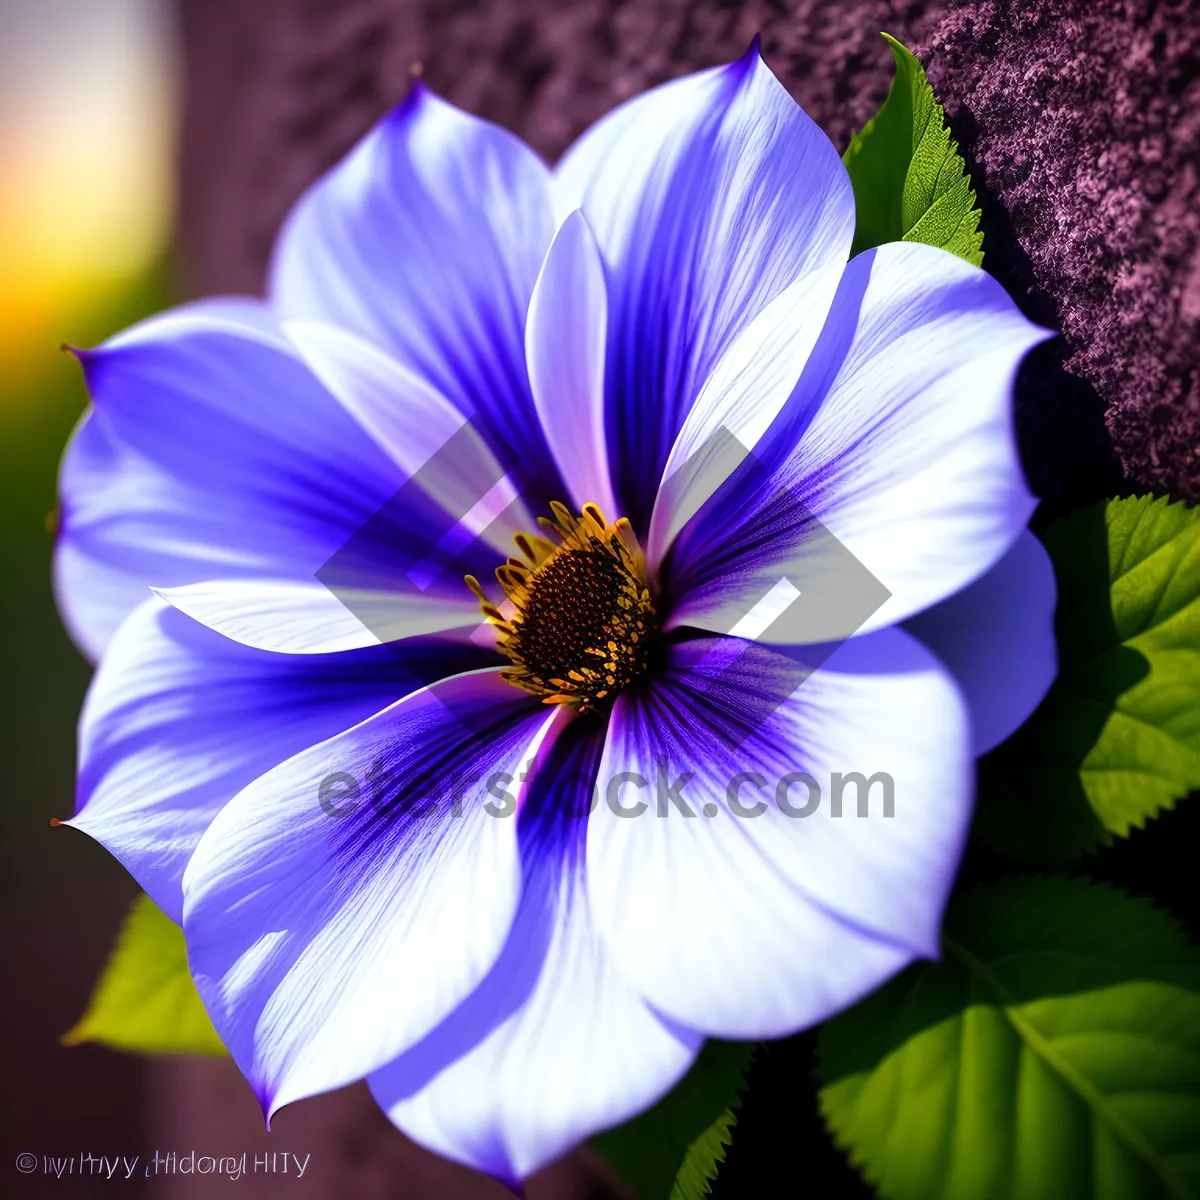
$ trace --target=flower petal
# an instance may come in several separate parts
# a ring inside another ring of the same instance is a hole
[[[370,437],[319,384],[274,327],[269,313],[255,301],[224,301],[187,306],[135,326],[98,349],[79,354],[96,405],[70,444],[63,463],[57,577],[59,598],[68,622],[90,652],[99,652],[122,618],[146,598],[149,586],[171,587],[216,578],[270,577],[311,582],[324,563],[384,508],[374,549],[423,537],[438,525],[436,505],[409,489],[396,501],[403,478]]]
[[[412,694],[346,732],[304,751],[249,785],[219,812],[198,845],[184,875],[184,931],[196,984],[223,1042],[255,1088],[268,1115],[286,1103],[362,1078],[417,1041],[480,982],[504,943],[517,904],[519,884],[515,821],[489,818],[478,802],[493,771],[518,772],[555,717],[489,670],[454,677]]]
[[[387,651],[309,657],[272,655],[245,649],[151,598],[131,614],[114,637],[92,683],[80,720],[77,812],[68,823],[100,841],[117,856],[155,903],[176,921],[182,921],[182,875],[196,845],[217,811],[259,776],[303,750],[358,723],[434,678],[484,664],[487,655],[461,646],[410,641],[403,656]]]
[[[1005,556],[985,575],[955,595],[907,621],[904,626],[934,652],[952,672],[970,708],[975,755],[981,755],[1010,737],[1042,702],[1058,671],[1054,621],[1057,593],[1053,566],[1040,540],[1027,530],[1021,535]]]
[[[322,585],[246,579],[214,581],[174,588],[153,589],[155,595],[200,623],[244,646],[282,654],[319,654],[366,648],[418,636],[456,633],[466,640],[481,624],[478,604],[464,586],[462,597],[451,598],[436,592],[399,594],[381,589],[331,590]]]
[[[159,472],[145,470],[145,465],[115,438],[110,427],[89,409],[73,431],[61,467],[59,488],[61,503],[52,569],[55,600],[72,640],[89,660],[96,663],[123,620],[148,598],[146,571],[147,549],[133,533],[138,524],[143,528],[166,510],[170,490],[169,481]],[[169,568],[161,563],[153,570],[166,574]]]
[[[646,556],[651,570],[656,570],[677,534],[731,475],[764,436],[798,385],[817,344],[843,274],[843,264],[838,261],[806,275],[776,296],[740,334],[708,378],[672,447],[652,515]]]
[[[322,322],[293,320],[284,323],[284,330],[310,368],[391,457],[406,478],[411,479],[451,517],[465,539],[481,537],[503,556],[510,553],[513,535],[536,525],[516,491],[516,481],[507,473],[473,423],[434,388],[383,351],[354,334]]]
[[[797,390],[769,434],[676,540],[673,567],[677,605],[668,623],[725,632],[783,577],[803,592],[812,575],[807,557],[830,541],[812,537],[814,527],[829,535],[891,594],[860,626],[863,632],[892,625],[955,593],[996,563],[1019,536],[1036,504],[1022,475],[1013,426],[1012,385],[1023,355],[1051,333],[1028,323],[994,279],[949,253],[916,243],[894,243],[859,255],[850,263],[814,358],[819,367]]]
[[[594,502],[614,520],[616,513],[606,446],[604,422],[604,362],[607,328],[607,303],[603,267],[593,236],[582,213],[577,210],[566,217],[549,250],[532,297],[526,327],[526,355],[535,404],[545,434],[577,509]]]
[[[555,203],[560,216],[581,207],[594,232],[608,270],[609,338],[606,381],[609,452],[620,506],[641,533],[647,526],[657,486],[674,440],[703,385],[741,330],[783,289],[811,272],[847,259],[854,229],[854,199],[848,176],[832,145],[779,84],[754,47],[738,62],[666,84],[624,104],[591,128],[569,151],[555,173]]]
[[[641,697],[626,694],[615,704],[601,775],[609,792],[589,820],[587,853],[589,906],[619,967],[657,1009],[706,1034],[742,1038],[779,1036],[822,1020],[862,996],[913,958],[936,955],[941,914],[956,871],[971,809],[973,770],[965,708],[950,676],[926,649],[902,631],[891,630],[847,642],[806,678],[803,665],[759,644],[710,638],[675,645],[663,678]],[[833,798],[853,772],[870,781],[870,814],[856,815],[857,780],[850,777],[843,816],[834,815]],[[805,816],[813,791],[794,773],[807,773],[816,783],[819,804]],[[887,784],[880,771],[893,780],[894,816],[886,809]],[[638,798],[649,807],[634,816]]]
[[[275,249],[269,293],[285,315],[328,321],[364,336],[424,378],[466,415],[481,414],[489,432],[535,467],[550,466],[530,395],[523,354],[524,321],[535,280],[554,231],[549,198],[549,171],[538,157],[513,134],[454,108],[417,83],[408,99],[382,120],[342,162],[305,193],[288,218]]]
[[[358,625],[345,645],[373,645],[405,618],[396,615],[409,600],[418,613],[445,604],[441,625],[411,621],[423,629],[458,625],[471,606],[461,575],[486,569],[495,553],[471,538],[441,554],[446,532],[458,521],[423,490],[424,474],[409,478],[310,373],[262,305],[248,301],[192,305],[136,326],[99,349],[81,354],[95,405],[63,461],[58,590],[70,627],[82,631],[84,645],[97,652],[130,607],[143,601],[149,587],[168,589],[216,581],[270,581],[280,595],[312,594],[324,620]],[[386,592],[389,622],[374,622],[381,602],[358,598]],[[297,612],[294,602],[278,615],[282,626]],[[313,629],[310,644],[327,637],[324,630]]]
[[[434,1151],[487,1172],[512,1185],[596,1131],[620,1123],[656,1101],[684,1074],[703,1039],[656,1016],[616,970],[591,920],[585,894],[583,853],[587,808],[602,744],[602,732],[579,720],[563,732],[536,777],[521,815],[523,886],[520,907],[503,951],[481,986],[427,1039],[369,1078],[371,1089],[392,1120],[407,1134]]]

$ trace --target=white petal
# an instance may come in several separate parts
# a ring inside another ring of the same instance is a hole
[[[216,813],[244,787],[293,755],[360,722],[426,682],[430,665],[446,675],[478,664],[482,655],[409,643],[406,659],[391,650],[311,658],[250,650],[203,627],[152,596],[127,619],[113,639],[92,682],[80,720],[78,806],[70,824],[102,842],[117,857],[161,909],[178,922],[182,920],[182,875],[197,843]]]
[[[481,624],[478,603],[464,586],[461,600],[437,591],[396,593],[383,590],[343,588],[332,590],[321,584],[242,579],[215,581],[175,588],[153,589],[156,595],[199,622],[248,647],[287,654],[328,653],[373,646],[410,637],[458,631],[472,632]]]
[[[591,501],[612,519],[618,516],[610,478],[604,423],[604,364],[607,329],[607,302],[603,269],[595,240],[581,211],[569,214],[554,239],[533,292],[526,328],[526,355],[535,404],[550,447],[578,510]]]
[[[660,564],[676,535],[718,489],[766,433],[796,387],[821,334],[843,272],[843,263],[835,262],[811,272],[786,288],[747,326],[715,368],[685,420],[668,459],[653,511],[646,558],[652,570]]]
[[[643,697],[622,696],[614,709],[601,777],[607,791],[588,825],[588,895],[592,911],[619,966],[652,1004],[683,1023],[713,1035],[743,1038],[780,1036],[824,1019],[859,998],[915,957],[936,955],[940,917],[957,868],[971,810],[973,770],[966,713],[953,681],[929,652],[900,630],[849,640],[807,679],[802,665],[762,646],[728,639],[694,641],[674,646],[666,675]],[[841,816],[832,815],[836,774],[869,780],[881,771],[892,779],[894,816],[885,809],[886,778],[870,787],[868,814],[856,815],[857,786],[848,786]],[[812,791],[790,775],[804,771],[815,780],[821,800],[808,816],[798,816]],[[638,815],[619,815],[640,799],[650,806]]]
[[[523,895],[507,944],[485,982],[426,1041],[375,1074],[369,1081],[376,1098],[402,1130],[425,1146],[514,1184],[598,1130],[620,1123],[653,1103],[682,1077],[703,1039],[658,1017],[616,970],[589,916],[582,859],[587,794],[594,779],[599,747],[562,737],[538,778],[549,785],[536,799],[540,815],[521,822]]]
[[[675,570],[688,583],[669,621],[724,632],[784,576],[802,592],[828,567],[807,559],[834,544],[827,537],[813,538],[813,520],[891,594],[860,626],[864,632],[897,623],[958,591],[998,562],[1024,529],[1035,504],[1021,470],[1013,423],[1013,381],[1024,353],[1051,334],[1030,324],[991,276],[944,251],[914,243],[894,243],[860,255],[851,262],[830,315],[822,348],[831,383],[799,392],[751,464],[728,482],[676,541]],[[831,636],[822,628],[812,640]]]
[[[504,557],[510,552],[514,534],[534,527],[535,521],[516,491],[517,485],[497,459],[474,423],[424,380],[383,351],[355,335],[323,322],[293,320],[284,323],[284,330],[315,375],[379,443],[398,466],[404,478],[419,486],[455,522],[455,532],[467,538],[481,537]]]
[[[411,695],[354,728],[299,754],[251,784],[220,811],[201,840],[184,874],[184,928],[191,970],[218,1032],[269,1114],[283,1104],[362,1078],[422,1037],[479,983],[503,945],[517,904],[519,885],[515,821],[489,817],[479,803],[492,771],[516,771],[534,753],[554,718],[490,671],[457,676]]]
[[[624,104],[587,131],[567,153],[555,172],[554,195],[559,218],[580,207],[596,237],[606,269],[609,327],[606,379],[606,433],[617,498],[640,536],[648,527],[655,494],[673,443],[706,381],[738,336],[777,295],[808,274],[846,261],[854,229],[854,200],[849,178],[834,147],[777,81],[754,48],[735,63],[668,83]]]

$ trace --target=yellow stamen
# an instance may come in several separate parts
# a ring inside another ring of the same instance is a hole
[[[597,505],[585,504],[578,518],[559,502],[550,503],[555,519],[539,518],[539,522],[557,541],[521,532],[514,540],[523,558],[510,558],[496,569],[496,579],[514,611],[506,618],[472,575],[465,582],[480,601],[481,611],[499,633],[498,646],[514,664],[500,672],[506,680],[552,704],[565,704],[584,712],[598,711],[646,670],[658,623],[647,583],[644,557],[628,521],[623,518],[610,525]]]

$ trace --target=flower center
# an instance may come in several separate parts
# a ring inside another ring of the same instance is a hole
[[[510,558],[495,571],[512,611],[508,616],[488,600],[476,578],[468,576],[467,583],[480,600],[482,612],[499,633],[499,647],[513,663],[500,674],[516,686],[542,697],[544,703],[569,705],[584,713],[601,710],[646,669],[659,626],[646,581],[644,557],[627,519],[622,518],[610,525],[596,504],[586,504],[579,518],[557,502],[551,504],[555,519],[539,518],[539,522],[556,540],[520,533],[514,539],[524,558]]]

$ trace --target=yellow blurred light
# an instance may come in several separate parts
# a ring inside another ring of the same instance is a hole
[[[7,375],[44,358],[67,335],[72,319],[105,300],[146,268],[164,249],[173,208],[171,157],[175,120],[175,77],[169,13],[164,0],[0,0],[0,370]],[[0,386],[0,399],[13,391]]]

